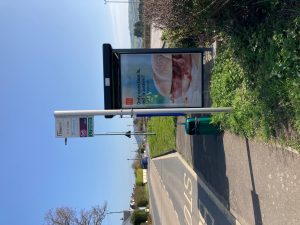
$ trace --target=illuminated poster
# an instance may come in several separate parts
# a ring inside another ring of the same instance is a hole
[[[201,53],[179,53],[165,54],[156,53],[152,54],[121,54],[120,61],[122,108],[150,108],[173,107],[202,107],[202,83],[202,57]]]

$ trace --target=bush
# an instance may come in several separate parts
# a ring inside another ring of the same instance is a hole
[[[143,154],[144,154],[145,150],[145,148],[144,147],[140,147],[140,153]]]
[[[270,125],[272,118],[269,114],[264,104],[260,102],[258,97],[259,93],[254,89],[250,88],[249,80],[247,78],[247,73],[241,66],[235,58],[231,49],[224,49],[224,51],[219,54],[214,68],[211,84],[211,94],[214,107],[223,106],[229,106],[234,107],[234,112],[227,114],[217,114],[213,116],[213,122],[220,122],[222,126],[229,129],[235,133],[244,135],[248,137],[252,137],[257,133],[259,129],[264,130],[263,135],[267,139],[272,132]]]
[[[132,164],[132,167],[135,171],[135,176],[136,174],[136,170],[140,168],[141,168],[140,160],[134,160]],[[136,157],[138,157],[137,155]]]
[[[134,198],[136,203],[136,206],[141,207],[147,206],[148,202],[148,196],[145,190],[145,187],[143,186],[136,186],[134,194]]]
[[[137,211],[134,211],[133,215],[132,213],[131,221],[133,225],[139,225],[144,222],[147,221],[148,214],[144,211],[140,210],[135,210]]]
[[[162,38],[161,36],[162,41],[165,41],[168,47],[171,48],[182,47],[180,48],[196,47],[197,37],[196,39],[193,35],[189,36],[183,29],[172,30],[170,29],[166,29],[163,31]]]
[[[195,0],[157,0],[155,1],[145,1],[143,7],[143,20],[145,24],[154,24],[158,27],[167,30],[168,36],[167,41],[171,46],[184,47],[194,46],[194,41],[198,45],[204,46],[211,42],[213,38],[218,36],[223,33],[230,36],[244,29],[248,30],[254,28],[260,24],[264,24],[270,17],[273,21],[284,20],[291,20],[299,16],[300,8],[300,2],[297,0],[285,0],[255,1],[245,0],[233,1],[211,0],[193,1]]]
[[[147,197],[145,197],[141,199],[136,203],[137,207],[146,207],[148,205],[148,201]]]
[[[226,115],[218,115],[214,116],[214,122],[221,122],[223,126],[236,133],[245,135],[249,137],[259,137],[265,140],[276,139],[294,147],[300,150],[300,93],[300,56],[299,52],[300,40],[300,18],[298,17],[292,20],[279,20],[274,22],[271,18],[267,18],[265,22],[251,29],[244,29],[230,36],[223,35],[223,45],[218,51],[218,56],[213,71],[211,86],[211,93],[214,106],[232,106],[236,109],[233,113]]]
[[[135,23],[134,26],[134,35],[137,37],[142,37],[143,35],[144,30],[144,26],[142,22],[143,21],[139,21]]]

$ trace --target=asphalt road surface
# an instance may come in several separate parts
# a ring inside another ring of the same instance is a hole
[[[226,209],[218,199],[214,195],[203,182],[182,158],[178,153],[173,153],[165,156],[151,160],[149,171],[150,173],[150,197],[153,219],[153,224],[157,225],[160,224],[176,224],[199,225],[224,225],[239,224],[231,214]]]

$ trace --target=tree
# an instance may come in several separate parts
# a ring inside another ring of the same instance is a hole
[[[93,207],[89,210],[82,209],[78,214],[75,209],[68,207],[60,207],[53,210],[50,209],[45,215],[45,225],[101,225],[101,224],[104,219],[107,212],[107,203],[105,203],[101,206],[95,206]]]
[[[140,21],[139,21],[135,23],[134,26],[134,35],[137,37],[142,37],[143,35],[144,30],[144,26],[142,22]]]
[[[148,216],[148,215],[145,211],[139,210],[135,210],[137,211],[134,211],[133,215],[132,213],[131,221],[134,225],[138,225],[146,221]]]

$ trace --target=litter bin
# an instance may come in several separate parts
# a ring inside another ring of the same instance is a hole
[[[186,118],[185,125],[185,130],[187,134],[192,135],[215,135],[220,133],[221,131],[220,127],[217,125],[212,124],[211,119],[211,117],[202,117],[200,118],[194,117],[190,118]]]

